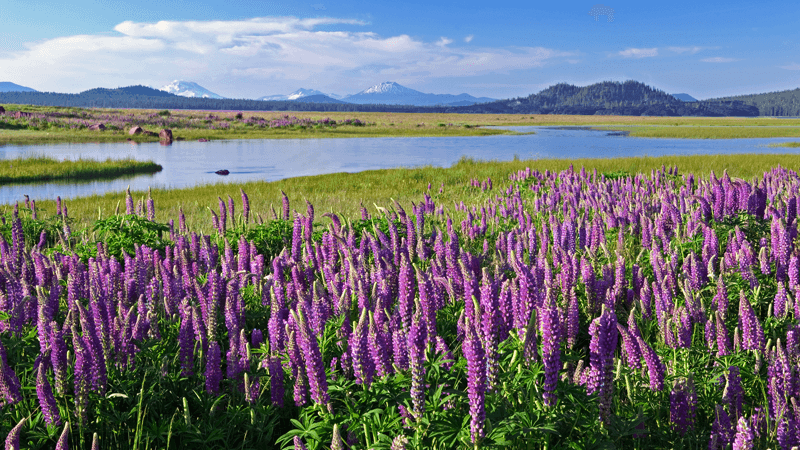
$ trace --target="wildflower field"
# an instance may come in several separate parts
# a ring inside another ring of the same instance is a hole
[[[800,444],[800,326],[800,250],[796,245],[800,175],[779,166],[747,181],[719,174],[702,177],[663,167],[648,174],[574,169],[552,172],[528,168],[509,173],[506,180],[474,179],[463,188],[481,194],[482,203],[438,203],[444,187],[430,187],[412,205],[386,204],[355,217],[315,213],[313,205],[284,196],[281,211],[251,211],[249,197],[219,199],[212,207],[210,235],[190,228],[181,212],[166,222],[156,221],[156,202],[125,197],[125,211],[94,221],[91,234],[72,233],[75,220],[60,201],[49,211],[24,203],[2,217],[0,228],[0,430],[8,448],[243,448],[320,449],[587,448],[788,449]]]

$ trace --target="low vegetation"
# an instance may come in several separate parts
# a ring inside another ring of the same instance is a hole
[[[747,126],[673,126],[632,126],[614,127],[615,130],[629,131],[629,136],[633,137],[654,138],[706,139],[730,139],[753,138],[796,137],[800,137],[800,126],[752,126]]]
[[[149,161],[139,161],[131,159],[108,159],[104,161],[89,160],[85,159],[60,161],[52,158],[42,156],[42,157],[8,159],[0,160],[0,184],[15,183],[23,183],[58,180],[98,179],[145,173],[154,173],[162,170],[162,166]]]

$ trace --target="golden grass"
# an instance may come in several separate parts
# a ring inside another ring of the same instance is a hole
[[[716,125],[712,126],[634,126],[602,127],[594,127],[600,129],[610,129],[630,132],[629,136],[633,137],[654,138],[706,139],[729,139],[752,138],[793,137],[800,137],[800,127],[784,126],[777,127],[757,126],[739,126]]]

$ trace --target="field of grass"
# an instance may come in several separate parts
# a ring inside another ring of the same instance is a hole
[[[747,124],[746,126],[724,125],[705,126],[697,124],[689,126],[678,125],[674,126],[639,126],[595,127],[599,129],[611,129],[621,131],[629,131],[629,136],[633,137],[654,138],[706,139],[728,139],[751,138],[796,137],[800,137],[800,127],[788,126],[781,124],[772,124],[772,126]]]
[[[158,141],[157,137],[129,136],[126,131],[135,124],[156,132],[163,128],[171,128],[176,139],[249,139],[272,138],[384,137],[471,136],[493,134],[514,134],[507,131],[483,129],[479,127],[516,125],[643,126],[652,125],[658,128],[632,128],[632,135],[646,137],[716,138],[800,136],[800,119],[663,117],[500,114],[388,113],[231,111],[157,110],[40,107],[27,105],[2,105],[9,111],[22,111],[32,113],[36,117],[15,119],[8,115],[0,117],[0,144],[32,144],[62,142],[118,142],[130,139],[140,142]],[[105,131],[88,131],[88,125],[103,123],[108,127]],[[275,122],[283,120],[286,115],[296,120],[291,123],[275,127]],[[357,119],[366,126],[344,125],[345,121]],[[334,128],[318,122],[328,119],[338,122]],[[724,130],[707,130],[701,127],[732,127]],[[790,126],[778,129],[759,128],[770,126]],[[305,125],[301,121],[313,122]],[[757,128],[736,128],[744,126]]]
[[[191,228],[208,232],[211,226],[211,214],[208,208],[216,203],[218,198],[238,197],[240,188],[247,192],[253,205],[268,220],[267,213],[273,207],[278,210],[281,203],[281,190],[294,199],[310,200],[320,212],[336,212],[348,217],[360,216],[361,203],[375,213],[375,206],[390,207],[395,199],[405,204],[417,200],[431,183],[431,194],[439,203],[452,210],[454,203],[484,202],[489,196],[479,189],[467,186],[470,181],[492,179],[496,186],[502,187],[507,181],[507,174],[528,167],[541,171],[557,172],[572,166],[605,173],[649,173],[662,167],[678,166],[681,171],[707,177],[713,170],[719,177],[726,169],[730,176],[749,179],[779,165],[796,171],[800,165],[800,157],[794,155],[769,154],[672,156],[612,159],[548,159],[481,162],[466,158],[449,168],[432,167],[392,169],[291,178],[273,182],[251,182],[239,184],[218,184],[171,190],[153,189],[151,194],[157,205],[156,218],[177,217],[178,211],[182,207]],[[80,227],[88,227],[90,218],[112,214],[121,204],[124,210],[124,199],[121,193],[110,193],[104,195],[68,200],[69,207]],[[55,212],[55,202],[37,200],[37,206],[42,210]],[[146,196],[146,192],[134,192],[133,196],[139,201]],[[0,212],[7,212],[10,205],[0,206]],[[461,212],[453,211],[457,218]],[[443,193],[438,193],[444,183]]]
[[[771,144],[768,146],[773,147],[781,147],[792,148],[796,148],[800,147],[800,142],[786,142],[788,143]]]
[[[39,157],[0,160],[0,184],[77,179],[95,179],[106,178],[143,173],[154,173],[162,170],[162,166],[151,162],[146,162],[129,159],[122,160],[114,159],[109,159],[102,161],[80,159],[75,161],[61,161],[48,157],[43,156]]]

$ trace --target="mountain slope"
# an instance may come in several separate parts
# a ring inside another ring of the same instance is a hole
[[[495,99],[485,98],[477,98],[467,94],[452,95],[450,94],[428,94],[405,87],[395,82],[383,82],[360,92],[343,98],[343,100],[350,103],[365,104],[409,105],[424,106],[433,106],[437,105],[450,106],[460,106],[493,101]]]
[[[176,80],[171,83],[161,88],[161,90],[176,95],[185,97],[222,99],[223,97],[215,93],[210,91],[194,82],[186,81]]]
[[[769,116],[800,116],[800,88],[790,90],[780,91],[758,94],[742,95],[718,98],[713,100],[720,101],[740,101],[745,104],[757,107],[760,111],[760,115]]]
[[[38,92],[37,90],[10,82],[0,82],[0,92]]]

